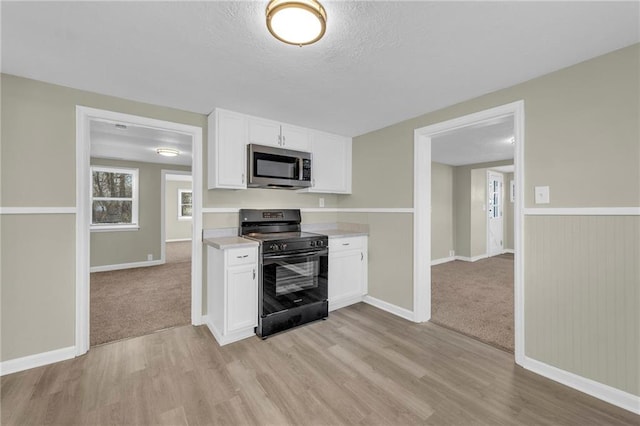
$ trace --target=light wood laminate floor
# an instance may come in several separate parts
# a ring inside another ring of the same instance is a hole
[[[373,424],[490,425],[513,424],[562,425],[639,424],[640,417],[516,367],[510,354],[431,323],[414,324],[367,305],[358,304],[331,313],[329,319],[278,335],[264,341],[256,337],[220,348],[205,327],[185,326],[94,348],[85,356],[55,364],[5,376],[1,382],[2,425],[53,424],[155,424],[304,425]]]

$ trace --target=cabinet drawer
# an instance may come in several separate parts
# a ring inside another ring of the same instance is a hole
[[[230,249],[228,252],[227,265],[232,266],[251,263],[255,263],[257,259],[257,247],[248,247],[250,248]]]
[[[329,240],[329,247],[330,253],[333,252],[343,251],[357,249],[361,249],[364,247],[364,243],[365,237],[359,236],[358,237],[354,237],[334,238]]]

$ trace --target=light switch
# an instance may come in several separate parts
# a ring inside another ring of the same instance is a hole
[[[535,203],[538,204],[550,204],[549,186],[536,186],[535,189]]]
[[[320,197],[319,200],[319,207],[321,207],[321,208],[325,206],[325,202],[324,198]]]

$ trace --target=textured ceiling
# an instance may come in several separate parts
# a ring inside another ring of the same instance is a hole
[[[439,163],[457,166],[512,159],[514,158],[514,145],[510,142],[514,135],[513,117],[509,116],[501,119],[490,120],[485,122],[444,133],[432,138],[432,160]]]
[[[326,36],[318,43],[303,48],[282,44],[269,35],[263,20],[266,2],[2,2],[2,72],[105,94],[202,113],[220,107],[290,123],[353,136],[527,80],[640,41],[637,2],[323,2],[329,18]]]
[[[91,157],[128,160],[133,161],[191,166],[192,156],[192,142],[190,136],[174,132],[160,130],[131,125],[121,128],[110,122],[93,120],[90,125]],[[166,157],[157,154],[156,149],[161,147],[177,149],[180,153],[177,157]]]

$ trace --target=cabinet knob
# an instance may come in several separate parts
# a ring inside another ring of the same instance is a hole
[[[361,251],[361,261],[363,261],[363,254]]]
[[[253,277],[254,281],[256,277],[256,271],[257,270],[253,269]]]
[[[242,173],[242,184],[246,183],[245,182],[245,175],[246,174]]]

